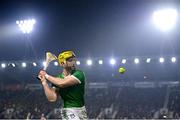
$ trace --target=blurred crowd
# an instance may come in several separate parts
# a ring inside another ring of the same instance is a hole
[[[180,102],[179,104],[180,96],[180,92],[178,87],[176,88],[170,89],[170,94],[168,98],[168,104],[165,109],[164,105],[167,95],[167,87],[155,88],[144,88],[122,87],[110,87],[108,88],[87,88],[85,97],[86,101],[86,106],[89,118],[94,119],[92,118],[101,119],[133,119],[131,118],[137,119],[142,118],[140,119],[161,118],[179,118]],[[60,98],[58,98],[57,102],[52,103],[47,100],[42,90],[33,90],[26,89],[22,90],[1,90],[0,93],[1,97],[0,98],[0,118],[3,119],[46,119],[44,118],[52,119],[56,119],[61,118],[60,108],[62,107],[62,102]]]

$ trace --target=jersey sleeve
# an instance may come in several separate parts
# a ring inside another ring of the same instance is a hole
[[[85,76],[84,72],[78,70],[78,71],[75,72],[70,76],[76,79],[80,84],[84,82],[85,78]]]

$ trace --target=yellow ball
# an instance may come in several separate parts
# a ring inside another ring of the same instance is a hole
[[[123,74],[126,70],[125,68],[121,67],[119,69],[119,73]]]

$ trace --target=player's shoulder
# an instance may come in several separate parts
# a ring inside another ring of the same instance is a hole
[[[85,73],[81,70],[78,69],[73,72],[77,74],[81,74],[85,75]]]
[[[78,69],[76,69],[75,72],[84,72],[82,70]]]
[[[78,80],[82,81],[81,82],[85,80],[85,75],[83,71],[81,70],[75,70],[73,74],[71,75]]]

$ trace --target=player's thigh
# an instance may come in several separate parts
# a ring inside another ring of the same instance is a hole
[[[80,120],[78,113],[76,110],[68,109],[62,109],[61,111],[61,115],[63,120],[68,120],[73,119]]]
[[[83,110],[79,110],[78,113],[79,117],[81,120],[85,120],[88,119],[86,109],[81,109]]]

